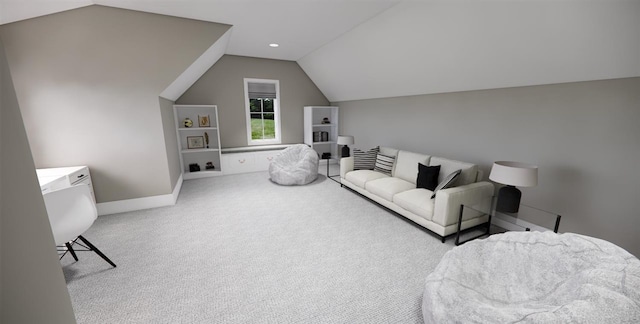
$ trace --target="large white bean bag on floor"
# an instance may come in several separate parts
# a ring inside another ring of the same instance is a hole
[[[269,169],[270,177],[273,182],[283,185],[302,185],[307,184],[317,179],[318,175],[319,160],[317,152],[308,146],[303,144],[298,144],[285,149],[272,160]]]
[[[621,248],[609,242],[591,237],[569,233],[559,235],[551,232],[509,232],[504,234],[494,235],[486,239],[473,241],[452,249],[443,258],[432,274],[427,277],[422,308],[425,323],[640,323],[640,260]]]

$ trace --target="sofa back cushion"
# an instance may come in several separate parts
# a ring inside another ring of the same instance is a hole
[[[387,147],[380,146],[379,148],[379,152],[384,155],[389,156],[396,157],[398,153],[398,149],[391,148]]]
[[[439,184],[446,177],[453,172],[459,169],[462,170],[460,174],[451,186],[459,186],[474,183],[476,182],[478,169],[477,165],[469,163],[438,157],[431,157],[429,164],[431,166],[440,165],[441,167],[438,179]]]
[[[418,173],[418,164],[428,165],[431,157],[428,155],[410,152],[402,150],[398,152],[395,165],[395,170],[393,176],[412,183],[416,185],[416,181]]]

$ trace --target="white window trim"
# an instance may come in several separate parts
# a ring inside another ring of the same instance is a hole
[[[247,141],[249,146],[258,145],[262,145],[281,144],[280,102],[279,84],[279,80],[248,78],[244,78],[244,89],[245,105],[246,117]],[[248,90],[249,90],[248,83],[270,83],[275,84],[276,94],[276,100],[274,100],[274,112],[275,134],[275,138],[271,139],[253,140],[251,132],[250,104]]]

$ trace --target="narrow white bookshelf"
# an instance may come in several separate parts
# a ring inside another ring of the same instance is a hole
[[[184,180],[220,175],[222,174],[221,165],[221,155],[217,106],[213,105],[174,105],[174,115],[176,123],[176,129],[182,174]]]
[[[328,153],[332,156],[330,161],[336,161],[339,159],[338,152],[338,147],[337,143],[339,122],[338,121],[338,107],[334,106],[304,106],[304,143],[316,150],[321,157],[324,153]]]

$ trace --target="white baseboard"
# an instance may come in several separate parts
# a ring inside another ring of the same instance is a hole
[[[99,216],[120,213],[146,209],[175,205],[181,189],[183,181],[184,180],[181,174],[172,193],[170,194],[123,200],[101,203],[96,204],[97,210]]]

